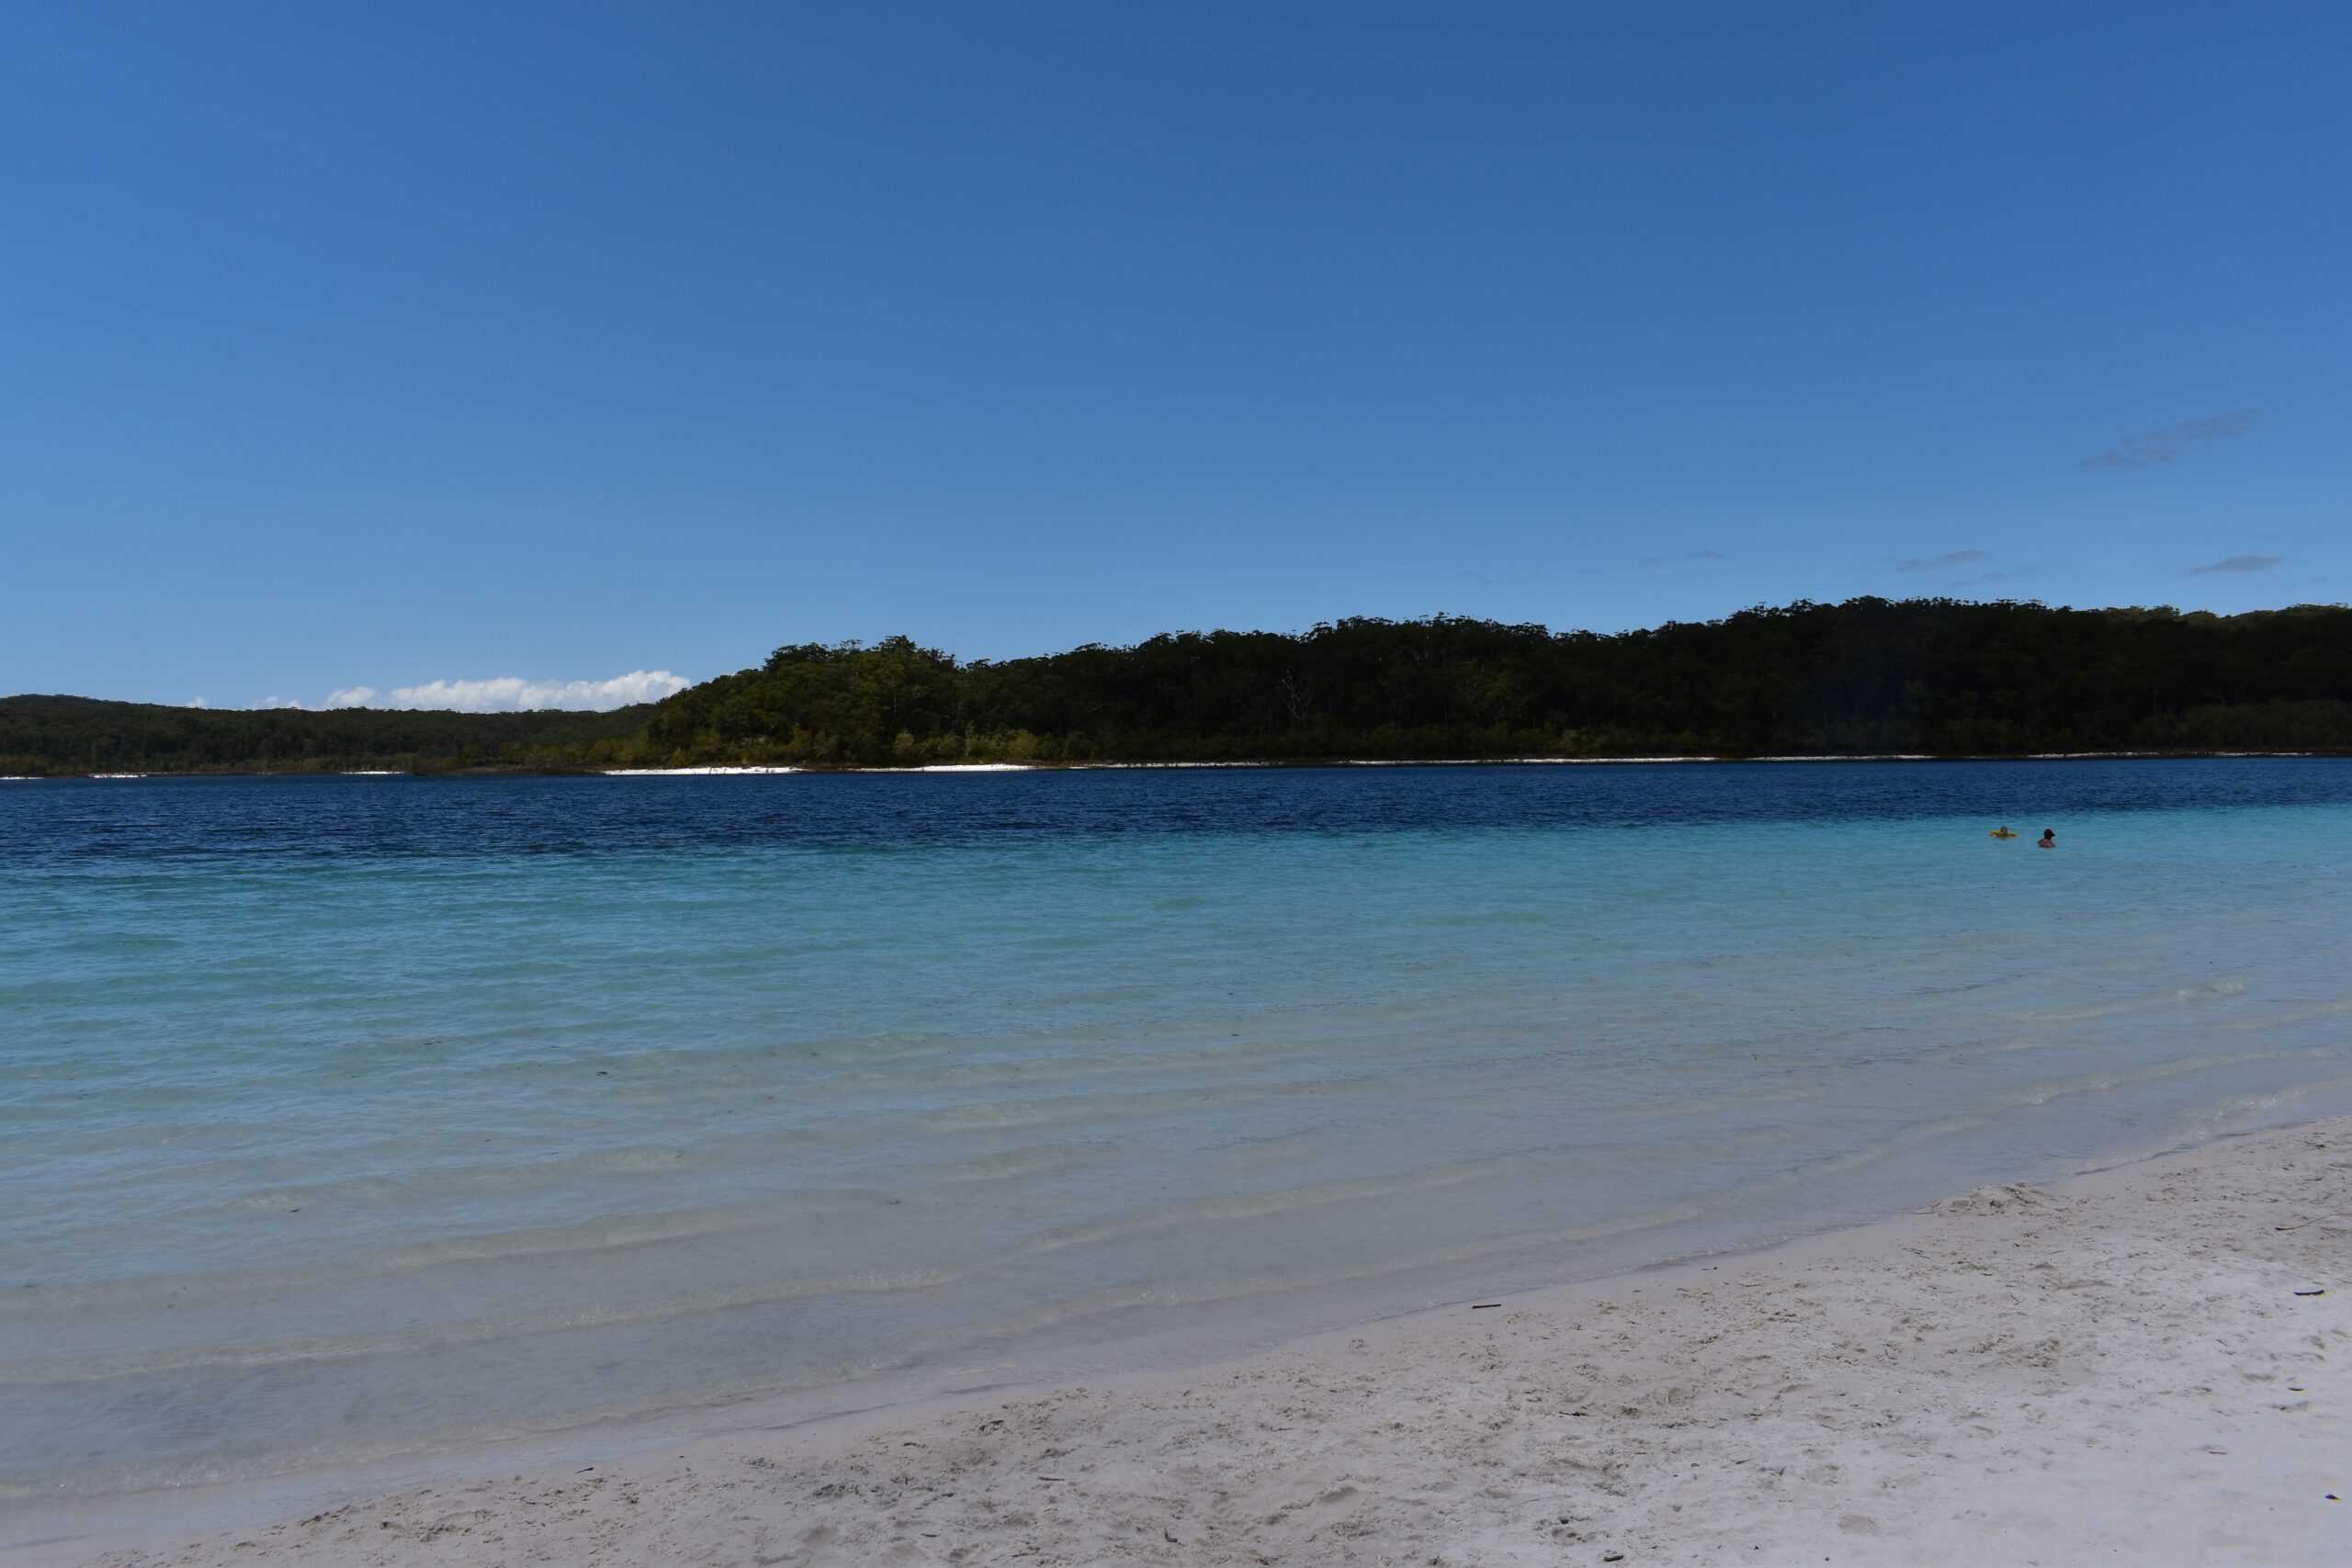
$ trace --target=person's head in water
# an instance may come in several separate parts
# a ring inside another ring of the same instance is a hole
[[[2054,829],[2045,829],[2039,841],[2039,847],[2055,849]]]

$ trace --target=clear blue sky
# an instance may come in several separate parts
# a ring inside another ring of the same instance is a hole
[[[1611,629],[1792,599],[1928,592],[2233,609],[2352,596],[2352,16],[2346,6],[890,5],[241,5],[17,6],[0,77],[0,687],[224,705],[450,680],[595,681],[642,669],[705,678],[792,641],[905,633],[966,655],[1001,657],[1172,630],[1449,612]]]

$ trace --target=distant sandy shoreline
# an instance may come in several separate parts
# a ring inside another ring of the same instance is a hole
[[[2041,761],[2174,761],[2338,757],[2348,753],[2324,750],[2139,750],[1947,754],[1937,753],[1676,754],[1625,756],[1516,756],[1421,759],[1314,759],[1216,761],[933,763],[900,766],[764,764],[709,764],[666,767],[572,768],[545,771],[490,767],[435,771],[424,776],[396,769],[292,770],[274,773],[180,770],[153,773],[62,773],[42,775],[0,775],[0,782],[43,782],[181,778],[239,778],[544,776],[665,777],[814,774],[944,774],[1112,771],[1250,770],[1360,768],[1649,766],[1670,764]]]
[[[2040,1188],[1986,1188],[1903,1218],[1753,1253],[1718,1257],[1325,1335],[1220,1368],[964,1399],[695,1440],[615,1460],[606,1450],[496,1479],[452,1479],[319,1511],[331,1482],[280,1523],[232,1495],[141,1498],[0,1522],[1,1559],[29,1564],[497,1564],[1232,1563],[1950,1562],[2322,1563],[2352,1558],[2351,1492],[2352,1119],[2243,1136]],[[180,1544],[194,1520],[240,1527]]]

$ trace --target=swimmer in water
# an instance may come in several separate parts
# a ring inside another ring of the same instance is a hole
[[[1992,830],[1989,836],[1997,840],[2006,840],[2014,839],[2019,836],[2005,824],[1996,829]]]
[[[2046,850],[2052,850],[2055,849],[2054,830],[2046,829],[2038,842],[2036,847]]]

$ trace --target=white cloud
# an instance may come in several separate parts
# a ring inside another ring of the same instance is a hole
[[[306,705],[300,701],[273,694],[260,700],[253,705],[257,709],[301,709]]]
[[[2283,558],[2269,555],[2242,554],[2190,568],[2191,575],[2249,573],[2267,570],[2283,564]]]
[[[209,704],[206,698],[200,695],[190,699],[185,705],[194,709],[206,709],[209,707]]]
[[[664,671],[637,671],[601,681],[535,682],[514,676],[482,679],[442,680],[380,692],[366,685],[343,689],[331,694],[324,705],[332,708],[361,706],[479,712],[508,712],[554,708],[586,711],[602,711],[664,698],[691,684],[684,677]]]
[[[1944,570],[1980,562],[1989,558],[1989,552],[1980,548],[1964,548],[1948,552],[1932,558],[1913,558],[1897,562],[1895,570],[1909,573]]]
[[[2144,434],[2109,450],[2081,459],[2080,467],[2098,469],[2141,469],[2171,464],[2199,444],[2245,434],[2257,426],[2261,411],[2245,408]]]

